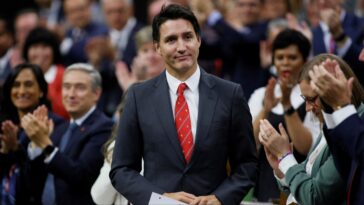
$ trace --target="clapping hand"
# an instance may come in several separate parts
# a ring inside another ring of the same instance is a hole
[[[311,80],[310,84],[313,90],[318,93],[321,99],[332,108],[335,110],[342,106],[351,103],[352,89],[354,78],[352,77],[347,79],[336,61],[332,60],[327,60],[319,65],[315,65],[309,73]]]
[[[259,140],[260,142],[264,147],[267,159],[270,165],[275,172],[277,176],[281,178],[285,176],[284,175],[278,168],[279,160],[284,154],[291,152],[292,148],[292,145],[290,144],[288,135],[286,131],[281,123],[279,125],[279,129],[280,133],[277,132],[269,122],[269,121],[265,119],[260,121],[260,125]]]
[[[264,109],[266,112],[270,112],[278,103],[280,100],[280,98],[277,98],[274,93],[274,88],[277,82],[277,81],[275,78],[271,77],[268,82],[267,86],[266,87],[265,95],[263,105]]]
[[[45,148],[47,145],[51,145],[52,141],[50,140],[50,136],[53,131],[54,125],[53,121],[50,119],[48,119],[48,113],[47,109],[44,105],[39,107],[32,113],[29,113],[22,118],[21,123],[23,128],[27,135],[34,144],[41,148]]]
[[[1,128],[3,132],[0,136],[1,145],[0,152],[1,153],[5,154],[11,151],[13,151],[17,150],[18,147],[17,134],[19,130],[18,126],[15,125],[12,121],[8,120],[7,120],[2,123]]]

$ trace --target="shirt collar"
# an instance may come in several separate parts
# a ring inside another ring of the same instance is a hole
[[[82,124],[87,118],[88,117],[95,111],[96,107],[95,105],[93,106],[92,106],[90,110],[85,114],[81,117],[77,119],[71,119],[71,123],[74,122],[79,126],[83,125]]]
[[[199,82],[200,80],[201,72],[199,66],[198,66],[195,72],[185,81],[183,82],[187,84],[189,91],[190,89],[193,93],[194,92],[198,89]],[[180,83],[184,83],[171,75],[171,73],[170,75],[166,69],[166,74],[167,82],[171,91],[176,94],[177,94],[177,90]]]

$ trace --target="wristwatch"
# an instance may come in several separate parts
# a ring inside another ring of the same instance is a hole
[[[294,106],[290,106],[289,108],[284,110],[284,115],[290,116],[291,115],[296,111],[293,107]]]
[[[54,151],[55,147],[53,145],[49,145],[45,147],[42,153],[45,157],[47,157]]]

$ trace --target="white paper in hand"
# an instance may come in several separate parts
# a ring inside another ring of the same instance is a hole
[[[150,201],[149,201],[148,205],[187,205],[187,204],[170,198],[153,192],[151,195]]]

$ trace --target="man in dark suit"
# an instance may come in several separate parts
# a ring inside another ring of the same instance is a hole
[[[153,21],[153,38],[156,49],[165,61],[166,69],[160,76],[129,88],[128,99],[119,124],[119,132],[115,146],[110,177],[114,187],[134,205],[148,204],[152,191],[189,204],[239,204],[245,195],[254,184],[257,171],[255,142],[252,131],[252,120],[241,87],[234,83],[223,80],[208,74],[198,66],[197,61],[200,43],[200,29],[196,19],[192,12],[183,6],[172,4],[163,8]],[[142,165],[144,159],[144,176],[139,175]],[[228,175],[226,166],[229,161],[231,171]]]
[[[66,23],[70,25],[70,27],[66,29],[64,38],[60,46],[61,52],[64,58],[64,63],[67,65],[78,62],[87,62],[90,60],[87,55],[86,51],[86,46],[92,38],[101,37],[107,38],[108,32],[106,25],[96,22],[92,20],[91,1],[89,0],[64,0],[63,3],[66,20]]]
[[[364,63],[358,60],[359,54],[363,46],[364,36],[364,19],[348,12],[344,9],[344,0],[325,0],[319,2],[318,7],[320,11],[320,24],[312,29],[312,41],[313,55],[315,56],[322,53],[332,53],[337,55],[344,59],[351,67],[363,86],[364,84],[364,72],[362,68]]]
[[[356,113],[363,113],[364,91],[359,83],[353,83],[354,79],[353,77],[346,79],[345,75],[341,72],[339,67],[336,67],[334,74],[327,72],[323,66],[315,68],[310,74],[311,80],[311,87],[315,90],[326,105],[326,110],[332,110],[332,114],[324,113],[324,117],[326,122],[326,126],[324,130],[326,138],[334,159],[335,165],[342,176],[347,182],[347,204],[364,204],[364,177],[363,173],[364,169],[363,165],[364,161],[364,116]],[[353,92],[357,94],[353,97]],[[348,72],[344,71],[347,76]]]
[[[29,159],[33,159],[30,164],[29,176],[31,176],[31,183],[34,187],[34,200],[42,201],[42,204],[57,204],[61,205],[80,204],[93,204],[90,192],[91,186],[96,179],[103,162],[103,157],[101,151],[101,147],[110,136],[113,122],[101,112],[96,109],[96,105],[101,93],[101,75],[89,65],[80,63],[69,66],[64,73],[62,93],[63,101],[66,109],[71,117],[71,121],[61,126],[56,126],[53,132],[47,122],[43,123],[44,119],[40,114],[36,112],[23,117],[22,124],[32,142],[28,150]],[[49,128],[42,132],[37,131],[45,128]]]

